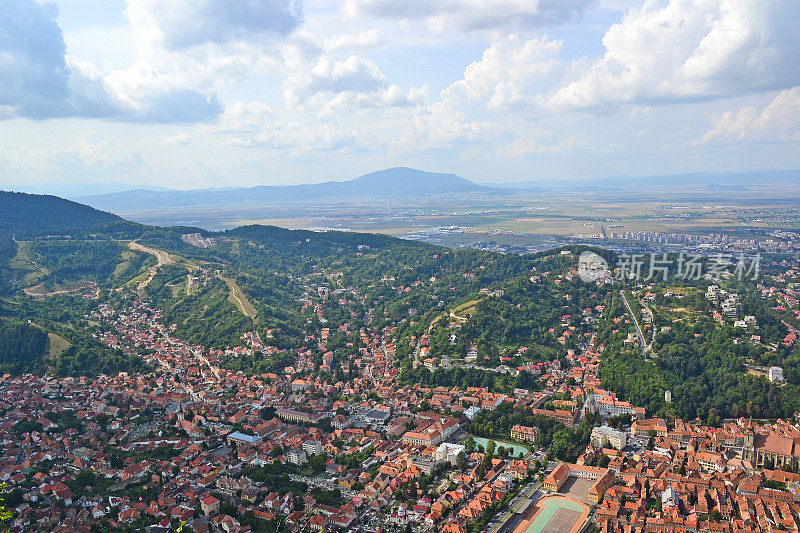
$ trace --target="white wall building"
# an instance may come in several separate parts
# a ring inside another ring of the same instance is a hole
[[[299,448],[296,448],[289,451],[286,456],[289,462],[298,465],[302,465],[307,463],[307,456],[305,451]]]
[[[618,450],[623,449],[627,443],[627,437],[625,433],[614,429],[608,426],[599,426],[592,429],[591,444],[596,447],[599,448],[611,447]]]
[[[780,382],[784,381],[783,369],[780,367],[774,366],[770,367],[768,376],[770,381],[774,383],[775,382]]]
[[[310,456],[322,455],[324,452],[322,444],[317,440],[308,440],[303,443],[302,448],[305,453]]]

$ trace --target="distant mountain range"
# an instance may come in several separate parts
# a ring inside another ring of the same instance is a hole
[[[704,172],[647,176],[643,177],[620,176],[583,180],[566,179],[478,184],[454,174],[435,173],[404,167],[398,167],[366,174],[352,180],[296,185],[215,188],[191,190],[173,190],[160,187],[135,187],[124,183],[73,184],[57,183],[20,187],[24,192],[45,192],[69,198],[105,211],[127,214],[136,212],[215,208],[226,209],[288,204],[301,204],[323,200],[344,201],[359,201],[385,199],[413,199],[426,197],[471,195],[500,196],[540,192],[594,190],[611,192],[642,193],[683,192],[691,194],[717,194],[721,192],[771,187],[782,197],[796,186],[800,192],[800,170],[768,170],[727,173]],[[80,194],[88,191],[101,192],[101,194]]]
[[[342,198],[359,199],[396,197],[401,198],[431,196],[435,195],[480,193],[487,194],[503,194],[495,188],[479,185],[454,174],[434,173],[403,167],[397,167],[364,175],[349,181],[332,181],[314,184],[278,186],[260,186],[244,188],[211,189],[176,191],[133,190],[117,193],[80,197],[79,201],[100,209],[116,212],[181,207],[217,206],[231,204],[238,206],[272,204],[283,202],[299,202],[309,200]]]
[[[167,191],[171,189],[165,187],[152,185],[140,186],[128,183],[118,182],[45,182],[43,183],[37,183],[13,185],[4,187],[6,189],[33,194],[46,194],[71,199],[93,195],[100,195],[118,193],[135,189],[141,189],[155,191]]]
[[[655,175],[640,177],[624,176],[617,176],[584,180],[575,180],[567,179],[515,182],[491,183],[493,187],[501,189],[529,190],[544,189],[614,188],[623,189],[667,189],[684,188],[747,187],[774,184],[783,184],[800,183],[800,170],[761,170],[736,173],[723,173],[703,172],[676,174]]]

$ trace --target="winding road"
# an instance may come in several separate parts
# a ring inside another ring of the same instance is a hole
[[[141,252],[147,253],[155,256],[157,260],[156,266],[149,268],[149,276],[144,280],[139,283],[138,288],[140,290],[146,288],[155,276],[158,268],[166,264],[172,264],[172,259],[168,253],[161,250],[150,248],[142,245],[132,240],[128,245],[130,249]]]

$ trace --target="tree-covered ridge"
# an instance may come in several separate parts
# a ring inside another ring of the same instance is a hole
[[[0,191],[0,235],[13,235],[18,239],[23,239],[46,235],[62,235],[74,233],[85,233],[95,231],[110,222],[121,220],[118,216],[95,209],[91,207],[54,196],[29,194],[16,192]]]
[[[800,354],[796,354],[793,345],[783,342],[797,322],[775,299],[763,295],[768,289],[759,283],[738,281],[734,278],[716,281],[707,279],[681,283],[652,283],[631,288],[627,298],[641,303],[634,312],[642,316],[641,308],[645,306],[653,313],[653,323],[644,325],[646,339],[653,339],[652,350],[645,358],[635,346],[626,345],[625,340],[632,329],[623,323],[627,316],[619,292],[615,292],[600,324],[597,340],[606,347],[600,370],[603,384],[634,404],[644,406],[650,414],[688,419],[699,417],[714,424],[721,419],[744,416],[761,417],[791,417],[800,407]],[[710,285],[716,285],[741,298],[740,317],[751,315],[756,319],[756,326],[744,327],[739,321],[721,315],[705,295]],[[784,369],[786,382],[774,384],[754,369],[765,368],[774,365]],[[672,391],[672,404],[665,403],[664,394],[666,390]]]
[[[102,345],[97,336],[98,327],[84,317],[99,304],[96,300],[88,300],[78,296],[58,295],[48,298],[26,298],[22,300],[0,300],[0,338],[0,371],[15,374],[27,372],[51,374],[61,376],[91,376],[103,373],[115,374],[121,371],[143,371],[147,370],[138,354],[110,348]]]
[[[0,373],[17,373],[38,370],[44,356],[48,341],[47,334],[40,328],[20,321],[0,320]]]

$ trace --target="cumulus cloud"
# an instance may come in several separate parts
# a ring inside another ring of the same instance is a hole
[[[562,45],[561,41],[549,40],[545,37],[527,40],[514,33],[505,39],[495,43],[485,50],[480,60],[472,63],[465,69],[464,78],[454,83],[445,90],[443,94],[447,98],[463,97],[469,100],[485,100],[490,107],[501,108],[527,103],[532,103],[539,91],[543,90],[550,84],[549,75],[562,64],[557,57]]]
[[[281,36],[291,34],[302,21],[302,11],[300,1],[293,0],[127,0],[126,15],[134,28],[147,42],[155,43],[167,49],[183,49],[206,44],[223,44],[238,40],[253,40],[275,35]]]
[[[22,117],[40,119],[74,116],[132,121],[165,122],[194,122],[206,120],[219,114],[221,106],[215,95],[204,94],[187,87],[171,88],[163,87],[126,95],[113,90],[108,80],[94,65],[67,58],[62,32],[57,22],[58,11],[52,2],[39,2],[35,0],[18,0],[13,2],[0,2],[0,103],[0,118]]]
[[[800,82],[800,71],[796,59],[800,54],[800,35],[794,26],[800,17],[800,3],[795,0],[679,0],[662,1],[647,0],[641,7],[629,10],[619,23],[612,26],[603,37],[605,53],[569,83],[556,90],[549,98],[548,105],[555,110],[573,110],[608,111],[623,103],[687,101],[728,97],[735,95],[794,86]]]
[[[421,109],[413,116],[413,127],[402,137],[395,142],[393,148],[401,150],[414,150],[438,147],[451,147],[489,141],[495,138],[497,134],[497,125],[486,121],[474,120],[467,117],[465,113],[457,109],[448,102],[439,101]]]
[[[352,55],[345,60],[338,60],[324,53],[308,69],[299,68],[285,80],[283,89],[284,99],[288,107],[295,109],[314,109],[325,115],[351,110],[375,108],[400,107],[419,104],[426,98],[427,88],[404,90],[395,85],[391,85],[373,61]]]
[[[225,106],[224,112],[220,115],[217,125],[220,131],[252,132],[263,130],[269,123],[273,117],[272,112],[268,106],[262,102],[254,101],[249,102],[237,102],[231,105]]]
[[[729,111],[713,118],[713,126],[695,145],[734,143],[785,142],[800,141],[800,87],[795,87],[780,92],[770,103],[760,110],[753,106],[745,106],[736,111]]]
[[[347,0],[344,10],[347,16],[354,18],[367,16],[397,20],[424,21],[428,29],[437,33],[454,29],[460,31],[489,30],[512,27],[531,27],[564,22],[580,15],[593,0],[386,0]]]
[[[287,103],[293,107],[305,101],[312,100],[320,94],[327,92],[341,92],[345,91],[364,92],[372,91],[385,84],[386,80],[374,62],[354,55],[343,61],[339,61],[328,55],[322,55],[309,71],[296,74],[287,80],[284,93]]]
[[[68,81],[70,72],[65,59],[66,50],[61,30],[56,21],[58,12],[54,2],[40,3],[33,0],[0,3],[0,80],[0,104],[11,108],[13,114],[35,117],[56,114],[63,114],[66,101],[69,95]]]
[[[325,49],[331,51],[342,49],[348,49],[348,50],[372,48],[384,43],[386,40],[385,35],[381,33],[378,29],[372,29],[366,30],[353,34],[338,34],[328,38],[325,42]]]

